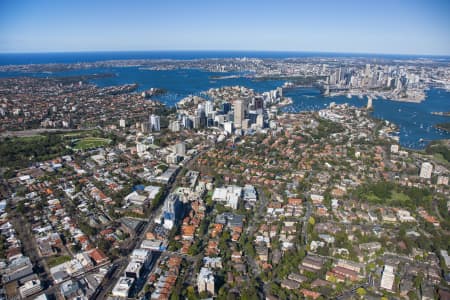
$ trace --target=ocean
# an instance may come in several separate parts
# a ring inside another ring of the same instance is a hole
[[[190,59],[213,58],[247,57],[258,58],[295,58],[318,57],[351,57],[389,59],[404,59],[433,58],[442,61],[450,62],[450,56],[411,55],[391,54],[344,53],[322,52],[275,51],[104,51],[102,52],[65,52],[43,53],[0,53],[0,65],[48,64],[49,63],[67,63],[90,62],[113,60],[146,59],[164,59],[185,60]]]
[[[214,76],[231,75],[235,73],[224,74],[192,69],[164,70],[142,70],[136,67],[116,67],[112,68],[97,68],[54,73],[50,74],[44,73],[0,72],[0,77],[29,76],[47,77],[52,76],[65,76],[100,73],[113,73],[117,76],[94,79],[92,82],[102,87],[136,82],[139,86],[138,91],[146,90],[152,87],[166,89],[167,93],[157,99],[170,106],[189,95],[199,95],[210,88],[239,85],[252,88],[258,92],[262,92],[274,89],[285,82],[278,80],[267,80],[261,81],[243,77],[220,79],[215,79]],[[238,57],[279,58],[296,57],[351,57],[405,59],[419,57],[413,56],[328,53],[290,52],[258,52],[236,51],[170,51],[160,52],[102,52],[80,53],[50,53],[28,54],[0,54],[0,65],[91,62],[109,60],[142,59],[188,59]],[[440,89],[433,88],[428,91],[426,100],[421,103],[412,103],[400,102],[378,99],[373,100],[373,116],[385,120],[395,123],[399,128],[400,144],[405,147],[415,149],[425,148],[427,141],[450,138],[450,133],[433,128],[436,123],[449,122],[449,117],[431,115],[431,112],[442,111],[450,111],[450,92]],[[295,112],[317,110],[327,107],[331,102],[346,103],[359,107],[367,105],[367,98],[361,99],[357,97],[348,98],[344,96],[330,97],[323,97],[317,89],[311,88],[298,88],[286,90],[285,95],[293,99],[293,104],[283,108],[284,111]],[[448,57],[440,57],[439,60],[448,60]]]

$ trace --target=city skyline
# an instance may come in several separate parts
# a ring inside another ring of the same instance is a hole
[[[75,3],[47,1],[20,1],[0,4],[0,53],[45,52],[123,51],[199,50],[214,51],[220,50],[313,52],[426,55],[450,55],[450,22],[447,16],[450,9],[450,4],[445,1],[434,1],[427,3],[420,1],[378,1],[374,3],[360,3],[356,1],[346,1],[342,4],[324,0],[319,4],[290,1],[257,3],[252,1],[241,2],[213,3],[202,1],[187,4],[179,1],[171,1],[167,3],[150,3],[139,1],[128,4],[100,1],[93,3],[81,1]]]

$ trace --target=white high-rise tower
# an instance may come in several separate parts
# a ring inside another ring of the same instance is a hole
[[[160,117],[156,115],[152,114],[149,119],[149,129],[152,131],[160,131]]]
[[[367,110],[372,110],[373,108],[372,98],[370,97],[368,97],[367,105],[366,109],[367,107]]]
[[[242,122],[244,118],[244,101],[242,100],[236,100],[234,103],[234,123],[236,128],[241,128],[242,126]]]

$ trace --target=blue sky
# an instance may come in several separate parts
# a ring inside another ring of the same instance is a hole
[[[133,50],[269,50],[412,54],[450,54],[450,1],[428,0],[318,0],[314,1],[292,0],[260,0],[256,1],[236,0],[164,0],[160,1],[72,0],[0,0],[0,52],[27,52]]]

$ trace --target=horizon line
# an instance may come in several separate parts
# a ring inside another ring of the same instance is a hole
[[[132,52],[136,53],[155,52],[238,52],[271,53],[306,53],[329,54],[340,54],[363,55],[409,56],[443,57],[450,57],[450,53],[446,54],[437,54],[415,53],[408,54],[404,53],[360,52],[329,51],[313,50],[268,50],[258,49],[260,50],[242,49],[238,50],[234,49],[164,49],[142,50],[127,50],[121,49],[123,50],[61,50],[39,51],[0,51],[0,55],[17,54],[42,54],[87,53],[115,53]]]

